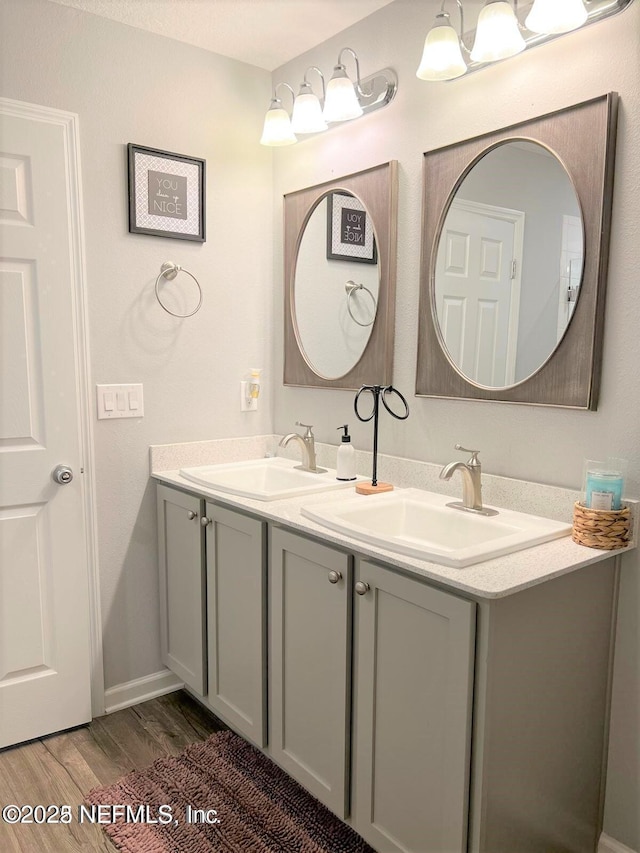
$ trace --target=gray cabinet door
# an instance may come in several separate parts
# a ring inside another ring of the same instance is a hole
[[[351,557],[338,551],[277,528],[272,531],[269,583],[270,597],[270,690],[270,754],[285,770],[340,817],[345,817],[348,809],[349,736],[351,635],[350,615]]]
[[[209,680],[208,705],[236,730],[262,748],[266,742],[266,608],[265,523],[219,506],[207,502],[205,515],[210,521],[206,528],[208,648],[208,666]]]
[[[161,649],[163,663],[193,690],[201,696],[206,694],[205,641],[205,620],[204,613],[205,591],[204,551],[200,522],[201,502],[199,498],[163,485],[157,485],[157,498],[159,557]]]
[[[364,560],[356,568],[357,579],[369,585],[368,593],[355,595],[355,649],[354,694],[355,698],[354,827],[380,853],[461,853],[466,850],[473,656],[476,605]]]

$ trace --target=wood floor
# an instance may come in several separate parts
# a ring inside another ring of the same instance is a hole
[[[0,807],[8,804],[25,805],[71,805],[73,819],[70,824],[12,826],[0,821],[0,853],[114,853],[115,849],[98,825],[76,822],[77,807],[90,789],[112,783],[133,769],[146,767],[158,757],[177,754],[191,742],[202,740],[224,726],[184,692],[180,691],[94,720],[89,725],[0,751]]]

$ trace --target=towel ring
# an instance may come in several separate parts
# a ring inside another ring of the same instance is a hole
[[[377,301],[373,294],[367,287],[362,284],[357,284],[351,280],[348,280],[345,285],[345,290],[347,294],[347,310],[352,320],[357,324],[363,327],[370,327],[375,321],[375,316],[377,308]],[[364,323],[358,320],[352,313],[351,300],[355,291],[358,291],[363,289],[371,298],[373,305],[373,317],[371,321],[367,323]]]
[[[192,273],[185,269],[181,265],[167,261],[162,264],[160,272],[155,281],[155,294],[158,302],[164,311],[177,318],[186,318],[192,316],[200,310],[203,300],[203,294],[201,286],[197,279]],[[199,300],[197,305],[191,312],[183,314],[176,313],[168,308],[161,299],[159,293],[159,285],[162,278],[170,281],[176,278],[178,272],[183,272],[192,278],[196,285],[199,293]]]

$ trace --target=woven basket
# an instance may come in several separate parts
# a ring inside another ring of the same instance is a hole
[[[630,542],[630,523],[631,515],[629,507],[624,507],[619,510],[600,510],[588,508],[579,502],[575,502],[574,508],[572,538],[574,542],[589,547],[608,550],[624,547]]]

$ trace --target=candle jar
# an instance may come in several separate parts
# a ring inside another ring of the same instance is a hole
[[[626,464],[625,460],[611,458],[604,461],[586,460],[584,468],[584,496],[583,503],[585,507],[596,510],[604,510],[609,511],[621,509],[625,468]]]

